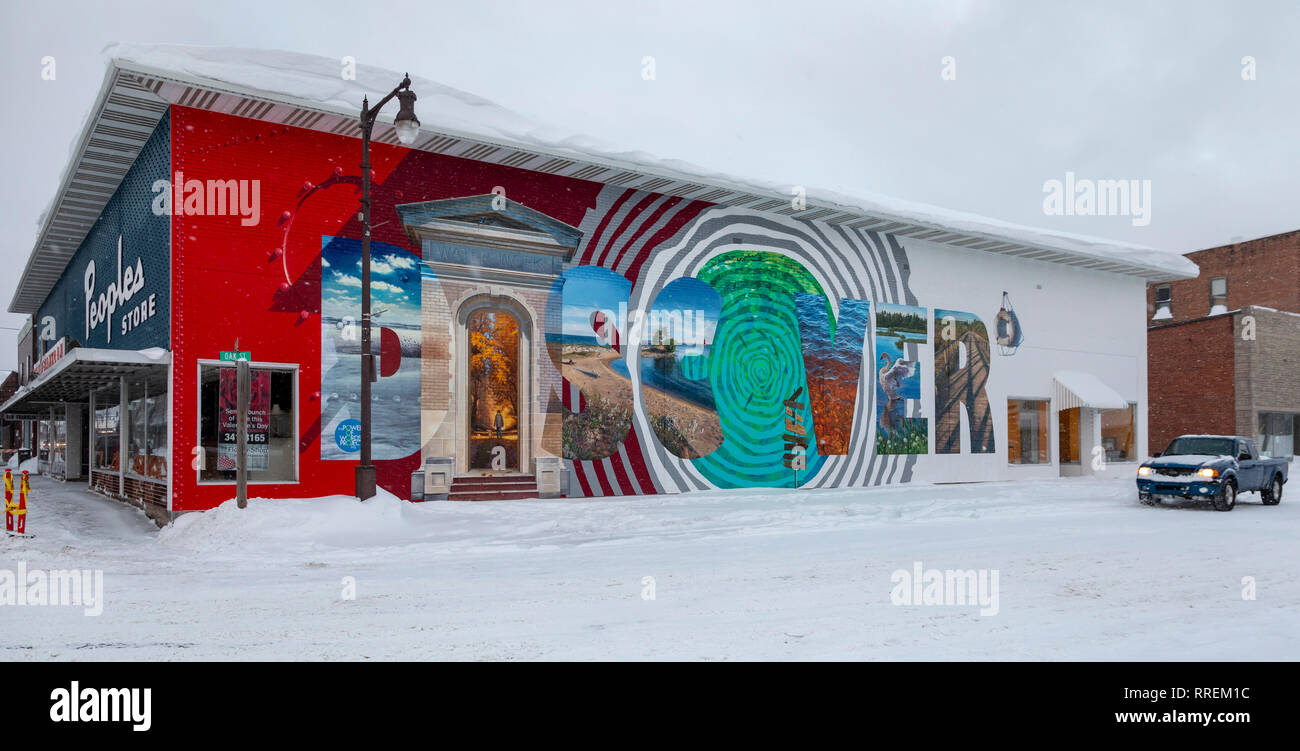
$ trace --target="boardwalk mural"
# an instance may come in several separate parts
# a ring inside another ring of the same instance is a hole
[[[936,309],[934,313],[935,331],[935,453],[940,454],[961,454],[960,427],[960,411],[964,406],[968,420],[971,453],[995,453],[993,420],[986,391],[990,365],[990,344],[986,326],[977,316],[964,312]]]

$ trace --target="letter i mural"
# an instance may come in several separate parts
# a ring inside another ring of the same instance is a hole
[[[877,454],[928,454],[928,419],[920,415],[920,365],[917,359],[920,345],[928,343],[926,308],[883,303],[877,307],[875,336],[877,357],[877,427],[876,448]]]

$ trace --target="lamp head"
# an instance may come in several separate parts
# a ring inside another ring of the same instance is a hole
[[[399,103],[399,111],[394,121],[394,125],[399,141],[406,146],[413,144],[418,134],[420,123],[414,112],[414,103],[417,97],[415,93],[408,88],[404,88],[397,92]]]

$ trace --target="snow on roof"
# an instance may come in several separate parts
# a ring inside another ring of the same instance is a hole
[[[344,113],[356,113],[363,96],[380,97],[401,79],[400,73],[358,63],[354,80],[344,80],[338,59],[283,51],[175,45],[117,44],[104,50],[119,66],[160,73],[178,73],[199,80],[224,83],[277,98]],[[673,159],[662,159],[640,151],[620,149],[590,137],[545,126],[483,98],[425,78],[412,76],[412,87],[420,99],[418,110],[427,129],[583,159],[597,158],[636,170],[706,182],[761,194],[788,195],[790,186],[723,173]],[[1173,277],[1195,276],[1199,271],[1193,262],[1176,253],[1122,242],[1024,226],[967,213],[879,196],[855,196],[807,187],[808,203],[827,204],[874,216],[989,236],[1022,244],[1055,249],[1093,258],[1136,264]]]

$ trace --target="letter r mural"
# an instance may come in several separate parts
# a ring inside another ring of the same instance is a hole
[[[986,325],[973,313],[936,309],[934,313],[935,328],[934,365],[935,370],[936,454],[961,454],[960,429],[960,413],[963,406],[967,417],[971,454],[995,453],[992,413],[986,391],[991,363],[989,339]]]

